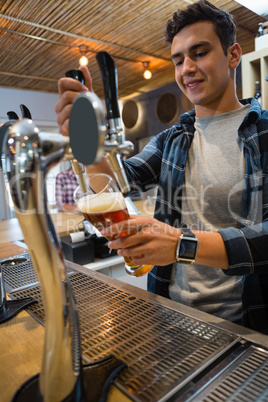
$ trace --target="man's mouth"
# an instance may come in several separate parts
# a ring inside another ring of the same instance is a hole
[[[189,88],[192,88],[198,85],[203,81],[200,80],[198,81],[193,81],[185,82],[184,85]]]

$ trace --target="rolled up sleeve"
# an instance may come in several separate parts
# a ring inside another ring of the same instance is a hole
[[[240,229],[232,228],[223,229],[219,230],[224,242],[228,258],[229,265],[228,270],[223,270],[228,275],[245,275],[247,274],[268,272],[268,222],[263,223],[246,227]]]

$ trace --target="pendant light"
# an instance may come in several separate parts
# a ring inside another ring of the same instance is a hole
[[[80,66],[87,66],[88,64],[88,58],[86,57],[86,53],[88,50],[88,46],[84,45],[80,45],[79,47],[81,55],[80,60],[79,58],[79,62]]]
[[[151,79],[152,75],[151,71],[149,70],[149,66],[150,62],[146,61],[144,62],[143,63],[144,70],[143,77],[146,79]]]

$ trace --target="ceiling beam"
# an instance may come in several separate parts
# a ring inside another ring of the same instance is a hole
[[[41,29],[51,32],[56,33],[60,35],[72,37],[76,39],[80,39],[86,41],[92,42],[112,47],[130,52],[135,52],[133,53],[149,56],[158,59],[166,61],[170,61],[170,59],[154,54],[149,53],[136,49],[120,45],[116,43],[100,40],[91,37],[87,37],[82,35],[73,34],[73,33],[52,28],[48,26],[21,19],[4,14],[0,13],[0,18],[9,20],[30,26]]]

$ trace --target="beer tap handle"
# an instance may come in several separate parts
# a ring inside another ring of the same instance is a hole
[[[22,112],[22,117],[25,118],[32,119],[31,113],[30,111],[24,104],[20,104],[21,114]]]
[[[108,127],[108,133],[113,134],[122,131],[119,108],[118,99],[118,88],[117,69],[114,62],[112,58],[108,53],[104,51],[99,51],[96,57],[101,73],[103,82],[105,98],[107,113]]]
[[[104,106],[98,96],[92,92],[83,92],[74,101],[71,112],[69,126],[70,143],[74,157],[81,163],[88,166],[100,161],[102,156],[105,155],[114,173],[119,186],[123,193],[129,192],[130,188],[122,162],[122,155],[128,155],[133,148],[133,144],[128,141],[124,141],[124,136],[121,125],[118,101],[117,71],[113,60],[107,52],[98,52],[97,59],[101,70],[103,81],[106,100],[107,116],[105,116]]]
[[[83,84],[85,83],[85,81],[84,76],[82,71],[76,69],[72,69],[72,70],[67,71],[65,74],[66,77],[73,78],[79,81]]]
[[[72,167],[77,179],[77,180],[82,192],[85,193],[88,191],[88,187],[85,169],[84,165],[83,165],[76,160],[78,159],[73,159],[71,163],[72,163]],[[85,82],[83,73],[79,70],[74,69],[67,71],[65,74],[66,77],[73,78],[79,81],[83,84]]]
[[[17,114],[13,111],[8,111],[7,114],[9,120],[19,120],[19,118]]]
[[[118,99],[118,87],[117,70],[113,59],[107,52],[102,51],[97,54],[96,58],[102,75],[105,97],[107,112],[108,130],[109,138],[105,141],[104,145],[106,153],[106,157],[110,164],[115,175],[122,193],[126,193],[130,191],[130,187],[126,175],[122,162],[122,154],[128,154],[132,148],[133,150],[133,144],[127,141],[125,141],[121,123]],[[117,144],[115,147],[115,140]]]

